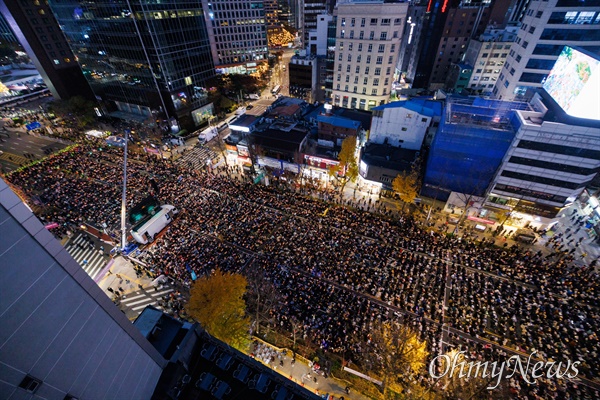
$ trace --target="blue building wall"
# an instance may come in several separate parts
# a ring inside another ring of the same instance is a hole
[[[516,132],[510,121],[514,109],[521,108],[519,103],[510,106],[508,102],[497,104],[488,101],[476,100],[471,104],[452,104],[449,112],[443,113],[441,122],[428,154],[425,174],[421,192],[422,196],[430,197],[446,201],[451,191],[480,196],[484,194],[512,141]]]

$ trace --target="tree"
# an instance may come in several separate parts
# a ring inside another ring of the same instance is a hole
[[[186,311],[203,326],[206,331],[215,337],[238,349],[245,349],[249,343],[249,319],[245,313],[246,307],[243,297],[246,291],[247,281],[245,277],[239,274],[225,273],[218,269],[212,275],[199,278],[192,287],[190,298],[186,306]]]
[[[48,109],[53,112],[58,114],[65,115],[69,114],[71,116],[76,120],[79,127],[82,128],[94,121],[95,117],[95,113],[94,108],[96,103],[81,96],[75,96],[67,100],[56,100],[50,103]]]
[[[249,272],[247,277],[248,283],[248,290],[246,295],[248,310],[248,314],[252,316],[252,322],[255,327],[254,331],[257,336],[260,332],[260,326],[261,322],[271,322],[274,320],[275,312],[280,303],[281,297],[280,293],[272,282],[266,277],[265,272],[259,269],[254,269]]]
[[[392,187],[395,192],[399,194],[400,198],[403,202],[402,212],[404,208],[407,203],[411,203],[417,197],[418,193],[418,173],[414,168],[409,172],[405,171],[397,175],[395,179],[392,182]]]
[[[356,152],[357,140],[355,136],[348,136],[343,140],[340,153],[338,155],[339,164],[329,168],[329,176],[333,177],[340,184],[340,198],[343,198],[343,191],[347,183],[356,181],[358,174],[358,165],[356,157]]]
[[[425,341],[419,340],[417,332],[405,325],[392,321],[375,323],[371,332],[370,339],[364,346],[365,350],[363,354],[366,363],[371,365],[373,370],[380,374],[383,382],[381,390],[385,398],[387,389],[391,387],[398,391],[399,378],[419,373],[425,365],[428,354]]]

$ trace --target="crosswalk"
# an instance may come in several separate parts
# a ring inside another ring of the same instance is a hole
[[[137,314],[141,313],[146,306],[151,305],[158,309],[164,310],[164,307],[159,306],[158,303],[163,297],[174,291],[174,289],[168,286],[164,286],[157,290],[151,287],[128,294],[120,302],[121,307],[127,308]]]
[[[94,246],[89,246],[83,233],[79,233],[76,237],[69,242],[65,248],[69,253],[80,265],[89,276],[94,280],[96,277],[105,266],[107,262],[104,257],[102,252]]]
[[[193,169],[203,169],[206,167],[207,163],[213,160],[218,159],[218,155],[213,151],[205,147],[195,147],[189,151],[177,160],[176,163],[182,165],[186,166]]]

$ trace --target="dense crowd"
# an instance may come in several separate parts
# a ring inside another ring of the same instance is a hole
[[[477,356],[495,359],[505,352],[520,351],[527,354],[534,350],[548,360],[581,360],[581,377],[596,381],[600,369],[598,331],[600,317],[597,307],[599,279],[593,267],[575,267],[563,257],[548,257],[517,247],[496,250],[485,241],[475,242],[442,235],[407,217],[393,218],[379,205],[363,202],[361,206],[376,212],[363,211],[353,207],[341,206],[289,190],[279,190],[234,179],[208,171],[192,171],[165,161],[141,160],[129,164],[127,203],[130,208],[151,193],[164,204],[172,204],[180,210],[178,217],[141,257],[154,270],[190,286],[193,272],[198,277],[218,268],[244,273],[248,268],[261,270],[279,288],[285,304],[276,317],[277,325],[291,330],[291,320],[300,321],[304,337],[325,351],[343,354],[346,358],[360,362],[361,347],[373,324],[390,319],[401,319],[415,328],[434,353],[438,348],[445,303],[445,322],[462,334],[451,335],[454,346],[467,346]],[[9,180],[48,209],[56,220],[75,226],[85,221],[117,230],[120,204],[121,176],[120,151],[79,145],[75,150],[56,155],[39,164],[9,175]],[[572,382],[548,383],[533,387],[513,379],[511,389],[528,398],[599,398],[598,393]],[[152,178],[159,184],[158,193],[148,181]],[[499,344],[485,348],[485,340]]]

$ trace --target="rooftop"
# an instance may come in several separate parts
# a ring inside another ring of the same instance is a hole
[[[336,116],[334,115],[321,114],[317,116],[317,121],[339,127],[343,128],[359,130],[361,123],[358,121]]]
[[[441,116],[443,107],[441,102],[433,100],[423,99],[413,99],[405,101],[397,101],[382,105],[374,108],[373,110],[383,110],[391,108],[405,108],[420,114],[431,117],[437,116]]]

